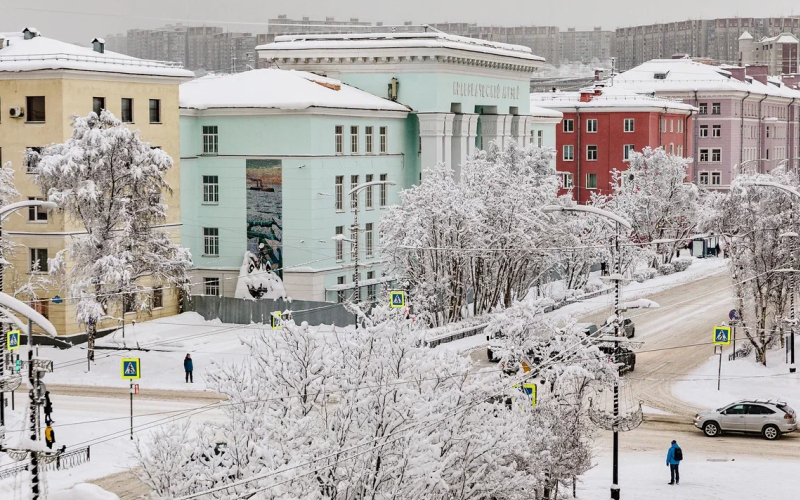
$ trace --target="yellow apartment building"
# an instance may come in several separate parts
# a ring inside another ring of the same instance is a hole
[[[26,148],[40,148],[67,140],[72,134],[71,117],[107,109],[131,128],[140,131],[142,139],[170,154],[175,166],[168,172],[167,180],[174,191],[165,198],[169,208],[166,225],[175,243],[180,241],[179,84],[193,78],[194,74],[172,63],[143,60],[105,51],[103,39],[94,39],[91,47],[82,47],[43,37],[32,27],[20,33],[0,33],[0,163],[10,162],[15,172],[15,183],[24,200],[43,196],[24,160]],[[3,236],[18,245],[12,254],[4,256],[9,265],[4,266],[3,292],[12,293],[32,278],[32,262],[45,263],[68,244],[69,239],[81,233],[82,228],[57,211],[49,213],[34,209],[24,209],[12,214],[3,221]],[[48,317],[62,336],[85,332],[85,328],[75,322],[75,300],[68,284],[52,284],[38,289],[39,300],[32,304]],[[124,313],[122,298],[110,300],[108,316],[139,321],[176,314],[178,307],[178,293],[170,289],[152,294],[152,316],[135,311]],[[120,321],[108,320],[98,325],[98,330],[118,326]]]

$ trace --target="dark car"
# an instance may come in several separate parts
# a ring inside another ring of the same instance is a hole
[[[630,318],[623,318],[622,327],[622,332],[626,338],[633,338],[635,335],[635,326],[633,322]],[[615,335],[614,327],[606,322],[601,326],[601,330],[611,335]]]
[[[615,345],[616,347],[616,362],[620,364],[620,374],[634,371],[636,362],[636,354],[631,348],[622,343],[611,340],[605,340],[602,338],[610,336],[602,330],[591,336],[593,341],[600,351],[613,360],[615,355]]]

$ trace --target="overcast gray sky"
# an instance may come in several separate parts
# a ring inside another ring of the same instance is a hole
[[[0,0],[0,31],[18,31],[28,24],[37,27],[44,35],[72,42],[86,42],[93,37],[120,32],[137,27],[147,28],[175,22],[222,25],[230,30],[265,32],[267,19],[282,13],[294,18],[305,16],[320,20],[330,15],[343,22],[355,16],[362,20],[398,24],[410,20],[416,24],[448,21],[503,25],[551,25],[584,28],[600,25],[605,29],[633,25],[701,18],[726,17],[767,17],[800,14],[800,4],[787,0],[669,0],[665,1],[595,0],[512,0],[498,1],[476,0],[293,0],[289,1],[249,0]]]

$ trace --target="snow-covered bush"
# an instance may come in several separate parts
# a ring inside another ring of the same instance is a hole
[[[606,286],[600,279],[593,279],[589,280],[584,288],[585,293],[591,293],[596,292],[602,289]]]
[[[672,274],[676,271],[676,267],[672,264],[666,263],[662,264],[660,264],[658,268],[658,273],[663,276],[671,275]]]
[[[687,270],[692,264],[694,260],[690,257],[680,257],[673,260],[672,264],[674,265],[676,272],[681,272]]]

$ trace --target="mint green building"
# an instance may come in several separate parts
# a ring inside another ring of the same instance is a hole
[[[433,33],[400,34],[330,35],[279,37],[271,44],[257,47],[262,69],[233,75],[206,77],[181,85],[181,196],[184,246],[191,248],[195,264],[195,293],[233,295],[246,250],[279,269],[287,295],[295,299],[341,301],[353,295],[355,258],[350,245],[358,234],[360,297],[374,297],[382,284],[394,278],[385,275],[378,247],[378,224],[382,211],[399,200],[397,193],[419,181],[425,169],[441,161],[451,165],[456,173],[469,155],[495,141],[502,147],[512,140],[523,145],[555,146],[555,127],[561,117],[543,110],[530,111],[529,76],[543,62],[527,48]],[[346,196],[351,187],[374,181],[390,181],[395,185],[376,185],[361,191],[357,203]],[[358,210],[358,230],[353,231],[354,210]]]

